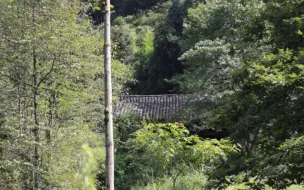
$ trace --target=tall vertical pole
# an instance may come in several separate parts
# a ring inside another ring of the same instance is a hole
[[[105,107],[104,114],[105,116],[104,121],[106,129],[105,131],[106,143],[106,190],[114,190],[114,153],[113,130],[113,126],[112,103],[112,92],[111,69],[111,49],[110,26],[110,13],[111,15],[110,8],[110,0],[106,0],[105,14],[104,31],[104,49],[105,53],[104,58],[104,73],[105,79],[104,77],[105,83]]]

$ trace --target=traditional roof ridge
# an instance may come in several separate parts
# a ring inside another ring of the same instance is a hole
[[[155,95],[151,94],[153,95],[120,95],[117,97],[148,97],[159,96],[157,97],[164,96],[182,96],[193,95],[191,94],[159,94]]]
[[[136,114],[144,119],[155,120],[170,121],[175,114],[183,107],[187,100],[187,99],[191,97],[191,94],[160,94],[156,95],[120,95],[114,109],[114,116],[119,117],[131,112]]]

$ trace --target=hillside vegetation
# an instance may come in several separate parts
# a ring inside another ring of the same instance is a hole
[[[146,121],[131,112],[115,120],[115,188],[119,190],[156,190],[263,189],[268,190],[277,189],[302,190],[304,182],[304,0],[113,0],[112,23],[111,27],[112,45],[113,98],[115,102],[120,95],[193,94],[193,99],[176,115],[173,123]],[[41,189],[88,190],[105,189],[105,161],[103,112],[104,104],[103,58],[104,2],[97,0],[86,1],[72,0],[0,0],[0,190],[35,190],[34,182],[39,181]],[[192,131],[225,131],[225,137],[212,138]]]

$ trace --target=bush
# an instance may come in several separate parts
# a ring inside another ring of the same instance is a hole
[[[225,153],[232,151],[236,151],[235,147],[231,145],[229,141],[225,140],[202,140],[197,136],[190,135],[189,132],[184,125],[179,123],[149,124],[145,124],[140,129],[139,124],[127,118],[118,123],[123,126],[118,126],[117,146],[116,169],[116,187],[121,190],[125,189],[129,189],[136,184],[139,186],[145,186],[155,180],[167,178],[171,180],[171,186],[177,188],[183,184],[187,187],[186,179],[189,172],[204,166],[205,171],[220,164],[227,159]],[[138,130],[132,134],[128,133],[137,128]],[[159,183],[164,183],[160,181]]]
[[[152,182],[148,184],[148,185],[144,187],[140,186],[135,186],[130,189],[135,190],[168,190],[172,189],[177,190],[198,190],[205,189],[205,185],[207,181],[207,178],[202,171],[196,170],[191,170],[191,171],[182,176],[181,175],[177,181],[176,180],[175,189],[173,186],[173,182],[172,184],[173,179],[171,177],[167,176],[163,178],[159,179],[155,182],[151,179]]]

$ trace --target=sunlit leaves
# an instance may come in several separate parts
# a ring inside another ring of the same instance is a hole
[[[215,164],[219,162],[219,159],[226,159],[226,152],[229,148],[230,151],[236,151],[236,148],[232,146],[229,142],[224,140],[220,141],[214,139],[210,140],[202,140],[196,136],[189,135],[189,131],[185,128],[183,124],[177,123],[168,123],[166,124],[149,124],[143,127],[145,128],[139,130],[135,133],[136,137],[136,146],[140,147],[145,149],[147,155],[151,154],[163,164],[163,167],[178,167],[179,164],[184,163],[199,166],[203,164]]]
[[[266,83],[270,85],[289,85],[293,83],[304,79],[304,70],[302,69],[303,65],[294,54],[292,50],[283,50],[279,49],[277,54],[268,53],[270,54],[264,54],[264,55],[260,63],[258,62],[248,62],[249,69],[248,70],[249,74],[249,78],[247,80],[249,83],[262,84]]]

